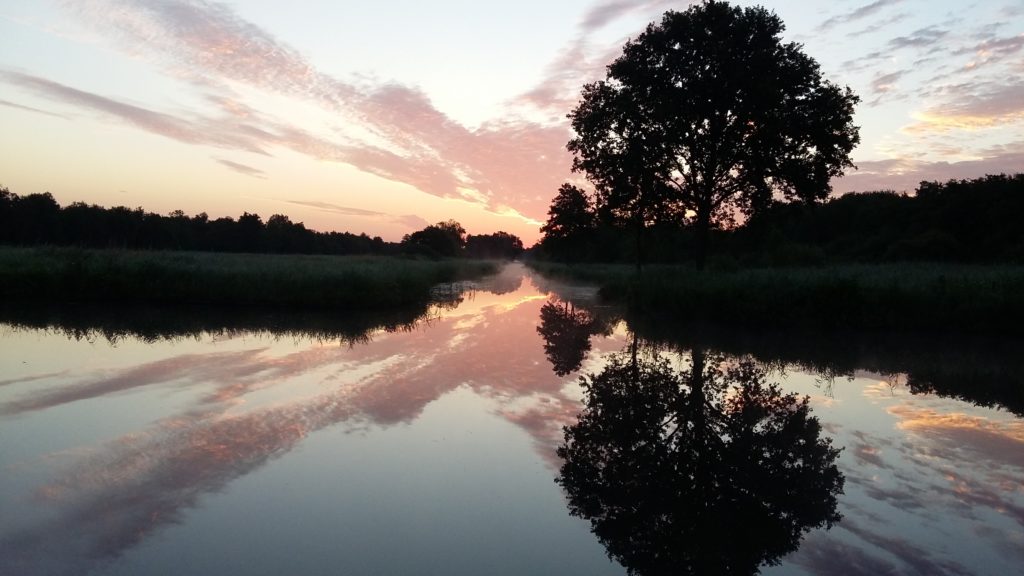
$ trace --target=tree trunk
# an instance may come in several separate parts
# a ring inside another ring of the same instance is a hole
[[[638,276],[642,275],[643,265],[646,256],[645,249],[645,237],[646,228],[642,222],[639,222],[636,228],[636,270]]]
[[[710,207],[701,206],[697,210],[696,219],[695,260],[695,266],[698,271],[704,270],[708,251],[711,212]]]

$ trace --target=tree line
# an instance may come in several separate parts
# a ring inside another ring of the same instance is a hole
[[[713,248],[713,263],[721,266],[738,265],[811,265],[833,263],[928,261],[975,263],[1024,262],[1024,230],[1016,220],[1024,208],[1024,174],[988,175],[978,179],[922,182],[913,194],[883,191],[848,194],[819,203],[772,202],[739,225],[713,225],[708,238]],[[569,184],[563,186],[551,205],[536,256],[558,261],[629,262],[635,258],[635,239],[623,225],[606,216],[594,195]],[[684,222],[657,222],[648,228],[647,261],[672,263],[691,262],[697,241],[694,227]]]
[[[211,218],[204,212],[190,217],[180,210],[163,215],[123,206],[108,208],[82,202],[75,202],[62,207],[49,192],[21,196],[0,187],[0,244],[26,246],[50,245],[95,248],[296,254],[368,255],[415,255],[435,257],[514,258],[522,251],[522,243],[516,236],[503,232],[469,236],[461,225],[454,221],[442,222],[406,236],[402,242],[388,242],[377,236],[371,237],[364,233],[314,231],[282,214],[274,214],[265,221],[258,214],[245,212],[236,219],[229,217]]]

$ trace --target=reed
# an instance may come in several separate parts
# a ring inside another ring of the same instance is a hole
[[[1024,323],[1024,266],[932,264],[847,265],[806,268],[766,268],[697,272],[686,266],[648,266],[638,275],[632,267],[624,265],[567,265],[544,263],[534,264],[541,273],[599,282],[603,298],[628,304],[632,311],[672,321],[703,322],[779,328],[919,330],[1018,333]]]
[[[439,284],[482,276],[496,271],[498,266],[495,262],[475,260],[431,260],[376,256],[287,255],[105,250],[66,248],[22,248],[0,247],[0,296],[8,300],[40,300],[70,302],[178,303],[207,305],[270,306],[290,308],[381,309],[429,302],[432,289]]]

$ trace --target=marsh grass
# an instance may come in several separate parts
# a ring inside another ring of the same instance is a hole
[[[438,284],[473,278],[495,272],[499,266],[495,262],[471,260],[424,260],[374,256],[287,255],[101,250],[66,248],[4,248],[0,249],[0,296],[8,300],[31,299],[70,302],[179,303],[211,305],[268,306],[290,308],[379,309],[425,303],[431,299],[431,289]]]
[[[544,263],[534,265],[540,272],[600,283],[603,298],[628,304],[633,311],[671,321],[706,322],[765,327],[828,329],[881,329],[1019,333],[1024,323],[1024,266],[976,266],[945,264],[859,265],[800,268],[761,268],[698,273],[686,266],[649,266],[638,276],[632,267],[623,265],[564,265]]]

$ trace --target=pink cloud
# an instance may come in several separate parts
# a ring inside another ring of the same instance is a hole
[[[570,162],[564,147],[569,132],[511,119],[476,130],[467,129],[443,114],[419,90],[395,84],[349,83],[320,72],[293,49],[255,25],[242,19],[226,5],[194,0],[175,2],[154,1],[92,0],[72,7],[84,20],[104,32],[113,34],[128,51],[158,60],[173,73],[207,89],[221,79],[310,101],[329,111],[351,119],[384,141],[379,146],[361,142],[338,144],[301,132],[286,134],[277,142],[318,158],[348,163],[367,172],[417,187],[421,191],[444,198],[461,198],[500,213],[511,209],[537,218],[544,213],[551,194],[567,174]],[[168,120],[165,126],[141,126],[183,140],[178,125]],[[131,115],[149,118],[151,123],[163,117],[136,111]],[[543,190],[544,202],[535,199]],[[510,170],[520,177],[508,178]]]

